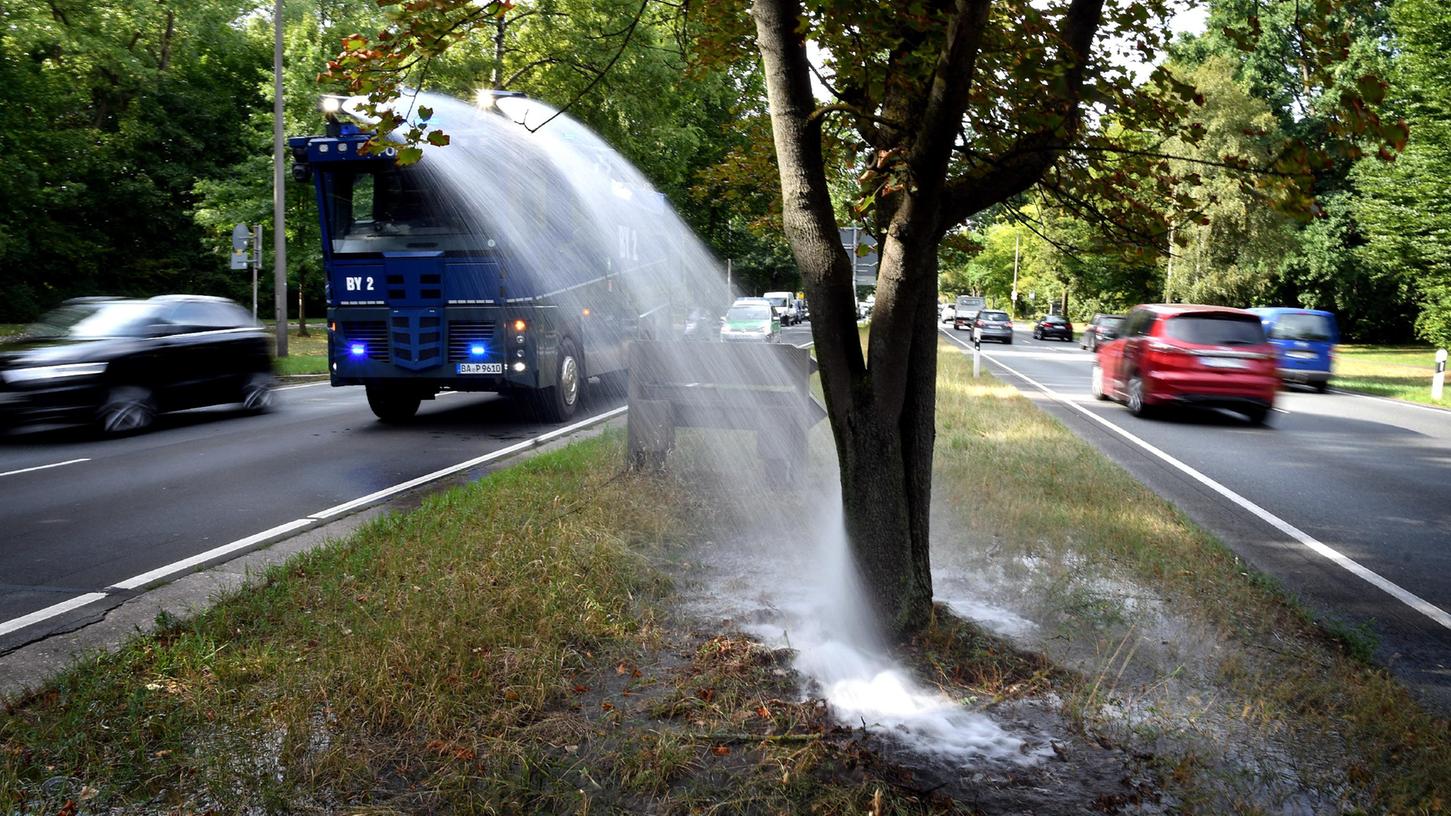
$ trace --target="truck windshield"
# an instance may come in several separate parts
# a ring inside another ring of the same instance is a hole
[[[374,253],[388,251],[429,250],[474,250],[482,239],[472,233],[463,212],[442,198],[417,165],[403,167],[385,166],[372,171],[365,169],[332,171],[326,182],[326,199],[332,251],[336,254]]]

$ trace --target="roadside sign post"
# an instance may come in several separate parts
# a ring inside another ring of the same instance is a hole
[[[974,379],[978,378],[980,374],[981,342],[981,333],[979,328],[974,328],[972,336],[973,338],[973,375]]]
[[[251,268],[252,274],[252,315],[255,321],[257,315],[258,285],[258,276],[261,265],[263,227],[259,224],[254,229],[245,224],[236,224],[232,233],[232,251],[230,261],[230,268],[236,270]]]
[[[1431,394],[1433,401],[1440,401],[1443,396],[1446,364],[1448,355],[1446,349],[1438,349],[1435,356],[1436,365],[1432,383],[1432,389]]]

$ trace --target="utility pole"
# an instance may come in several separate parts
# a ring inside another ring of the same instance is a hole
[[[1015,249],[1010,308],[1015,316],[1016,314],[1016,304],[1018,292],[1019,259],[1020,255],[1020,235],[1015,229]]]
[[[1168,303],[1171,302],[1170,298],[1172,281],[1174,241],[1173,239],[1174,231],[1173,225],[1171,223],[1168,229],[1168,248],[1166,277],[1164,291],[1164,302]]]
[[[283,0],[274,0],[274,171],[273,175],[274,243],[274,273],[276,325],[276,356],[285,358],[288,353],[285,219],[284,215],[285,193],[284,182],[283,57]]]

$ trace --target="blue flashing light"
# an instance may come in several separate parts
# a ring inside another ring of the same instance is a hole
[[[366,355],[366,345],[362,343],[352,343],[350,346],[350,354],[354,357],[362,357]]]
[[[477,357],[486,355],[486,347],[481,343],[476,343],[470,346],[470,354]]]

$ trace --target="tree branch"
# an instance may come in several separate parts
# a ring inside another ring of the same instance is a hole
[[[1038,181],[1057,158],[1063,142],[1071,142],[1077,132],[1081,114],[1079,99],[1093,40],[1099,25],[1104,0],[1072,0],[1059,31],[1064,50],[1060,60],[1067,65],[1063,94],[1045,104],[1048,109],[1056,109],[1062,118],[1061,124],[1021,136],[1004,154],[1004,159],[992,163],[980,172],[967,174],[949,181],[944,192],[944,226],[959,223],[978,211],[1025,191]]]

